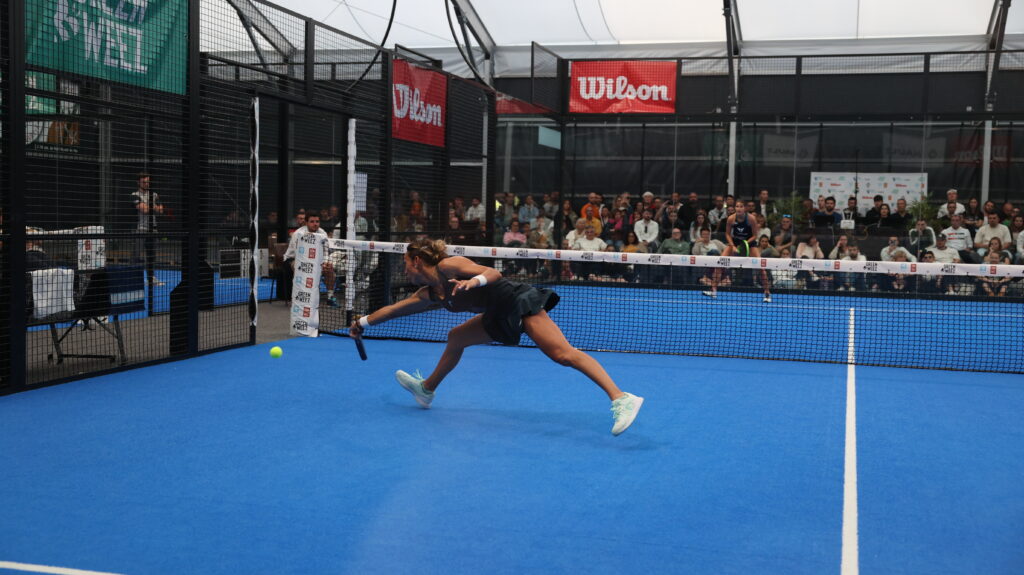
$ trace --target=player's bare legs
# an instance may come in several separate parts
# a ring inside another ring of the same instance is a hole
[[[466,347],[488,343],[492,341],[483,326],[482,315],[477,315],[450,331],[446,347],[434,370],[422,383],[423,389],[431,394],[443,380],[458,364]]]
[[[525,331],[544,353],[555,362],[576,369],[588,377],[604,390],[611,400],[615,400],[625,395],[617,386],[601,365],[594,358],[572,346],[567,340],[560,329],[545,311],[541,310],[538,314],[523,317]]]

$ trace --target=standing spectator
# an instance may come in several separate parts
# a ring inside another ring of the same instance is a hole
[[[926,220],[922,218],[917,220],[915,228],[910,230],[909,234],[910,246],[910,251],[920,257],[923,252],[935,244],[936,235],[933,229],[928,225]]]
[[[561,221],[559,222],[561,230],[571,230],[576,224],[578,218],[573,209],[570,200],[565,200],[557,217]]]
[[[884,200],[883,195],[875,195],[873,199],[873,207],[868,210],[864,217],[863,222],[865,226],[871,226],[878,223],[881,217],[881,210]]]
[[[559,210],[559,192],[555,191],[550,194],[545,194],[542,209],[549,220],[553,221]]]
[[[965,205],[958,203],[958,191],[952,188],[946,191],[946,201],[938,210],[937,217],[942,218],[948,218],[955,214],[963,215],[966,210]]]
[[[903,247],[899,245],[899,238],[896,236],[890,236],[886,247],[882,249],[879,257],[881,261],[896,261],[896,256],[902,253],[903,259],[902,261],[914,262],[918,261],[916,257]]]
[[[908,210],[907,200],[900,198],[896,202],[897,207],[896,211],[891,216],[893,223],[892,227],[902,232],[904,232],[914,225],[914,217]]]
[[[793,220],[791,214],[783,214],[780,221],[779,227],[773,239],[773,245],[780,253],[784,249],[789,248],[791,252],[794,246],[795,238],[795,233],[793,225]]]
[[[152,286],[161,286],[165,283],[160,281],[155,274],[155,238],[151,235],[157,231],[157,215],[163,214],[164,208],[157,193],[151,191],[151,175],[146,172],[138,172],[137,177],[137,190],[130,195],[138,216],[136,229],[138,233],[147,234],[140,243],[145,269]]]
[[[715,195],[713,198],[713,202],[712,209],[707,212],[708,221],[711,229],[717,229],[722,221],[727,217],[724,201],[722,195]]]
[[[798,259],[825,259],[825,256],[821,248],[816,235],[812,233],[807,236],[804,242],[798,244],[795,256]]]
[[[755,207],[756,213],[762,215],[766,220],[770,220],[774,222],[774,219],[777,214],[777,211],[774,200],[769,199],[769,191],[766,189],[761,189],[758,194],[758,200]]]
[[[540,213],[540,209],[536,204],[531,194],[524,197],[524,201],[520,206],[518,212],[518,218],[521,223],[532,223]]]
[[[945,235],[949,246],[959,251],[961,260],[968,263],[980,263],[981,260],[973,250],[973,244],[970,232],[966,228],[962,227],[962,215],[956,214],[950,217],[951,222],[950,227],[943,229],[941,233]]]
[[[980,208],[980,204],[977,198],[973,197],[969,199],[964,212],[964,226],[968,228],[974,234],[979,227],[985,223],[985,212]]]
[[[471,205],[466,209],[465,216],[465,220],[468,222],[472,222],[477,223],[484,220],[486,216],[485,208],[479,197],[473,197],[471,200]]]
[[[695,220],[697,211],[699,210],[699,200],[696,192],[690,192],[685,203],[678,210],[680,220],[682,225],[687,228]]]
[[[997,238],[1001,241],[1002,245],[1011,245],[1012,238],[1008,227],[1000,222],[1000,215],[994,212],[986,214],[987,225],[981,226],[976,233],[974,239],[974,246],[979,256],[984,256],[988,248],[989,240],[993,238]]]
[[[657,250],[657,245],[660,234],[658,223],[652,219],[652,213],[650,209],[644,209],[641,220],[636,222],[633,229],[640,241],[648,251],[652,252]]]
[[[864,273],[845,272],[840,274],[840,280],[841,284],[836,291],[864,291],[866,283]],[[866,257],[860,253],[859,246],[852,242],[848,247],[847,255],[841,259],[844,261],[856,261],[861,262],[866,261]]]

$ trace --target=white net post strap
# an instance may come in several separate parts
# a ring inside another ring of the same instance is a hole
[[[356,237],[355,223],[356,219],[356,156],[357,152],[356,139],[356,119],[350,119],[348,123],[347,138],[347,203],[346,232],[347,240],[355,241]],[[351,312],[354,308],[356,287],[355,282],[355,265],[356,261],[354,251],[350,248],[346,248],[347,259],[345,285],[345,309]]]

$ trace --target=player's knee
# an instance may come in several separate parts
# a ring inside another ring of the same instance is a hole
[[[571,367],[577,365],[580,352],[573,348],[567,348],[565,349],[560,349],[553,351],[550,355],[551,359],[557,363],[564,366]]]

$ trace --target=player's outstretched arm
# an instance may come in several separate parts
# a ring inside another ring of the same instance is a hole
[[[364,329],[363,319],[370,325],[376,325],[395,318],[411,315],[439,307],[437,303],[430,300],[428,289],[425,285],[408,297],[393,304],[383,307],[368,315],[353,321],[349,328],[349,336],[354,337],[361,337]]]
[[[495,269],[478,264],[465,257],[450,257],[444,259],[438,264],[445,276],[453,278],[449,280],[452,294],[458,291],[473,289],[480,286],[495,282],[502,278],[501,273]]]

